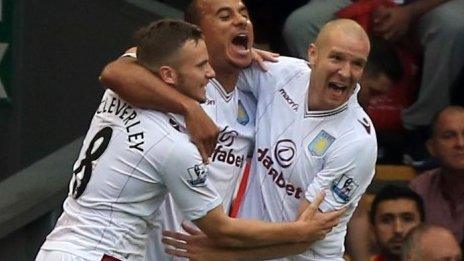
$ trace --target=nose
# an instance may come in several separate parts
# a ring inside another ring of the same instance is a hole
[[[400,219],[396,219],[394,223],[394,231],[396,234],[400,234],[402,235],[404,231],[404,228],[403,223]]]
[[[457,146],[462,147],[460,148],[464,147],[464,135],[458,135],[457,140]]]
[[[345,63],[343,63],[339,69],[338,72],[341,76],[345,78],[349,78],[351,74],[351,70],[350,66],[351,67],[349,63],[347,62]]]
[[[234,19],[234,24],[238,26],[246,26],[247,22],[248,22],[248,18],[242,15],[242,14],[238,12],[233,16],[235,16]]]
[[[214,70],[209,63],[208,63],[205,73],[206,78],[210,79],[215,77],[215,72]]]

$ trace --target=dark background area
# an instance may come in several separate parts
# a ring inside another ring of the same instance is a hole
[[[22,169],[67,143],[84,134],[102,93],[103,89],[99,84],[98,77],[104,65],[117,57],[130,45],[132,33],[135,29],[155,19],[153,15],[143,11],[123,1],[107,0],[71,0],[65,1],[37,0],[33,1],[15,0],[13,4],[12,35],[12,44],[9,50],[11,56],[10,105],[0,107],[0,181]]]

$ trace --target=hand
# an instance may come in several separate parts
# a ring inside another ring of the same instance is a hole
[[[265,71],[267,71],[267,67],[265,65],[264,61],[278,62],[277,56],[278,58],[280,54],[254,48],[253,47],[251,51],[253,60],[257,62],[262,70]]]
[[[192,140],[196,145],[200,153],[204,163],[207,164],[209,156],[211,156],[216,146],[217,139],[219,134],[219,129],[213,121],[209,117],[204,111],[198,103],[194,103],[196,104],[190,107],[187,111],[185,117],[186,127],[191,136]]]
[[[346,212],[346,207],[339,210],[323,213],[318,210],[319,206],[322,202],[324,198],[325,194],[324,192],[319,192],[313,202],[306,207],[301,215],[299,216],[298,221],[305,222],[306,224],[305,226],[306,230],[304,239],[305,238],[307,242],[312,242],[323,239],[332,229],[332,228],[338,224],[341,216]]]
[[[373,18],[374,25],[373,28],[374,33],[383,37],[388,40],[397,41],[407,33],[413,20],[413,14],[411,10],[407,6],[395,7],[392,8],[381,6],[374,11]]]
[[[225,261],[230,259],[226,256],[227,251],[220,252],[222,248],[216,247],[214,245],[203,232],[195,228],[189,226],[185,223],[182,223],[182,228],[189,234],[169,231],[164,231],[162,241],[167,247],[165,250],[166,253],[173,256],[187,258],[192,261]]]

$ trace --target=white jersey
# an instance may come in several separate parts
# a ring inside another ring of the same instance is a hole
[[[100,260],[104,254],[123,260],[144,260],[147,234],[151,229],[159,207],[168,191],[176,202],[182,215],[189,220],[194,220],[205,216],[207,212],[221,204],[222,200],[209,181],[207,168],[203,164],[196,146],[189,141],[189,136],[179,127],[178,120],[182,117],[153,111],[134,108],[111,91],[107,90],[94,116],[84,141],[79,157],[74,166],[74,174],[70,184],[70,192],[64,203],[64,211],[53,230],[47,238],[41,249],[63,251],[90,260]]]
[[[343,260],[346,226],[360,198],[373,178],[377,153],[376,134],[371,121],[358,104],[354,94],[347,103],[335,109],[327,111],[308,111],[308,92],[311,70],[305,61],[281,56],[279,63],[268,63],[268,72],[262,72],[254,66],[241,73],[238,86],[250,89],[258,100],[256,123],[256,140],[249,184],[239,214],[241,218],[254,218],[273,222],[292,221],[296,219],[301,201],[306,199],[311,202],[319,191],[326,190],[326,196],[319,209],[324,212],[348,206],[347,213],[325,239],[314,243],[309,250],[300,255],[286,258],[281,260]]]
[[[210,159],[208,166],[209,179],[223,200],[222,204],[226,213],[229,212],[234,193],[242,173],[254,139],[255,124],[256,102],[255,98],[251,95],[235,88],[232,92],[227,93],[216,79],[212,79],[206,87],[207,95],[207,100],[202,106],[205,111],[208,115],[218,126],[221,130],[218,139],[217,145]],[[161,208],[161,218],[157,223],[156,229],[150,233],[147,245],[147,260],[155,260],[157,261],[179,259],[165,254],[164,250],[165,246],[161,242],[161,230],[182,231],[181,226],[182,221],[184,220],[172,198],[169,195]]]

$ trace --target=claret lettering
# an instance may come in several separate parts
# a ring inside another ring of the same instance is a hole
[[[230,149],[221,145],[217,145],[214,152],[212,156],[212,161],[218,161],[226,163],[230,165],[233,165],[240,168],[243,166],[244,162],[245,155],[241,155],[234,153],[234,149]]]
[[[293,196],[297,199],[300,199],[303,191],[300,187],[297,187],[292,184],[288,183],[283,176],[283,172],[273,167],[274,163],[272,159],[268,154],[269,149],[267,148],[262,149],[258,148],[257,152],[257,156],[258,162],[261,162],[262,166],[268,171],[267,173],[272,179],[275,184],[279,187],[285,189],[287,195]]]
[[[96,113],[97,114],[105,113],[112,114],[116,116],[121,119],[124,126],[128,135],[128,140],[130,144],[129,148],[138,150],[143,152],[144,136],[143,131],[138,130],[137,126],[141,123],[137,116],[137,111],[133,108],[126,102],[122,100],[117,97],[111,96],[105,96],[100,105]]]

